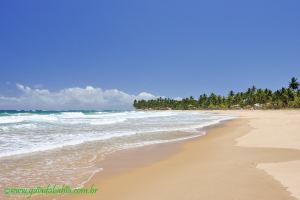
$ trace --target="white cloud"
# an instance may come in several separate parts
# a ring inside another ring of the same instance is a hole
[[[0,96],[0,109],[38,109],[59,110],[82,109],[128,109],[132,108],[132,104],[134,99],[154,99],[158,97],[146,92],[143,92],[137,95],[132,95],[116,89],[103,90],[103,89],[90,86],[86,86],[85,88],[76,87],[72,88],[68,88],[57,91],[50,91],[46,89],[33,88],[20,84],[16,85],[21,94],[21,95],[16,97],[12,97]]]
[[[181,101],[183,99],[181,97],[178,97],[174,98],[174,100]]]

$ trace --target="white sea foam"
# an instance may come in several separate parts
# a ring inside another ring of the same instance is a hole
[[[59,119],[55,116],[51,115],[13,115],[11,116],[4,116],[0,117],[0,124],[8,124],[24,122],[51,122],[56,121]]]
[[[77,112],[59,112],[46,114],[28,113],[22,113],[0,116],[0,157],[50,150],[95,141],[106,141],[111,144],[110,140],[118,138],[124,146],[130,144],[134,141],[140,144],[151,144],[155,141],[169,141],[166,138],[172,138],[170,141],[177,140],[172,137],[176,131],[187,132],[177,138],[193,137],[199,135],[197,129],[212,125],[232,118],[232,116],[199,112],[184,112],[164,111],[160,112],[156,111],[149,112],[137,111],[128,111],[124,112],[93,112],[89,113]]]
[[[151,145],[156,144],[160,144],[165,143],[176,142],[191,139],[197,138],[206,134],[206,132],[201,132],[201,134],[197,135],[190,136],[186,137],[184,137],[173,139],[158,140],[150,141],[146,141],[134,143],[125,144],[117,148],[119,149],[116,150],[119,150],[135,148]]]

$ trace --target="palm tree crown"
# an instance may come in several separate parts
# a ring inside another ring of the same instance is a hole
[[[299,86],[299,83],[298,83],[296,78],[294,77],[292,77],[291,81],[289,83],[289,87],[290,89],[297,90]]]

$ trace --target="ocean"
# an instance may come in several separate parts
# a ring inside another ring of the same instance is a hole
[[[115,151],[155,144],[179,141],[199,137],[205,134],[202,128],[233,118],[233,116],[205,112],[181,111],[118,111],[108,110],[106,111],[0,111],[0,187],[16,185],[25,186],[48,185],[50,179],[52,184],[68,184],[79,186],[83,184],[90,179],[93,175],[102,171],[101,162],[107,156]]]

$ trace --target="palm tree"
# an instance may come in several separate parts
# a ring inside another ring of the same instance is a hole
[[[299,87],[299,82],[297,82],[297,78],[293,77],[292,77],[290,82],[289,83],[289,88],[295,90],[297,90]]]
[[[133,104],[135,108],[140,109],[156,109],[160,110],[165,109],[210,109],[241,108],[250,108],[254,107],[256,103],[261,104],[262,108],[270,109],[291,108],[300,108],[300,94],[299,83],[294,76],[289,83],[289,87],[280,89],[274,92],[268,89],[261,89],[254,86],[246,91],[244,92],[239,92],[235,93],[231,90],[227,96],[218,95],[212,92],[209,96],[206,94],[201,94],[197,100],[191,96],[187,98],[183,98],[182,100],[176,100],[168,98],[160,98],[149,100],[134,100]]]

